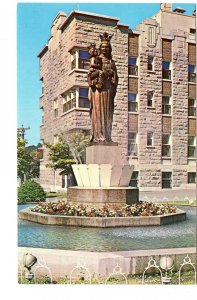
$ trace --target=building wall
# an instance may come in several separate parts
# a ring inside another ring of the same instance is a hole
[[[100,44],[99,34],[105,31],[113,35],[111,41],[113,58],[116,63],[119,79],[115,101],[115,108],[113,120],[112,139],[120,143],[122,148],[122,158],[125,162],[129,157],[129,163],[135,166],[134,170],[139,172],[139,185],[142,192],[161,191],[166,193],[167,189],[162,189],[162,172],[172,172],[172,189],[179,190],[191,188],[194,190],[194,185],[188,183],[188,172],[195,172],[195,159],[188,159],[188,135],[195,135],[196,117],[188,117],[188,95],[195,97],[195,83],[188,83],[188,43],[195,45],[195,35],[190,33],[190,28],[195,28],[195,18],[171,12],[161,11],[151,19],[147,19],[138,25],[137,30],[132,32],[126,25],[119,24],[117,19],[77,12],[73,13],[66,19],[66,15],[60,14],[53,23],[51,30],[51,37],[48,42],[48,47],[40,56],[40,77],[44,83],[44,92],[40,99],[40,107],[44,107],[44,122],[41,126],[41,136],[46,143],[52,143],[54,135],[65,134],[68,130],[77,128],[90,129],[89,109],[74,109],[63,114],[63,93],[69,91],[73,86],[88,87],[87,80],[87,70],[71,69],[71,53],[73,48],[86,49],[89,44],[95,42],[98,48]],[[46,150],[41,165],[41,182],[46,189],[54,184],[54,173],[45,167],[48,161]],[[138,156],[128,156],[128,132],[138,132]],[[162,157],[162,133],[171,133],[171,157]],[[128,112],[128,91],[138,93],[138,112]],[[128,75],[128,58],[132,55],[138,58],[138,76]],[[162,95],[171,95],[171,115],[162,115]],[[171,80],[162,79],[162,63],[163,59],[169,59],[171,63]],[[153,92],[153,107],[147,107],[147,92]],[[147,131],[153,132],[153,145],[147,146]],[[153,70],[147,69],[148,57],[154,57]],[[58,116],[54,117],[54,99],[58,99]],[[61,177],[56,174],[56,183],[59,189],[61,188]],[[171,50],[167,49],[170,44]]]

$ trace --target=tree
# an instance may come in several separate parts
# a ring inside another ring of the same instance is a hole
[[[71,173],[72,173],[72,169],[71,165],[75,163],[75,161],[73,158],[72,154],[68,145],[63,138],[64,137],[59,137],[59,139],[58,143],[52,144],[45,144],[46,146],[49,150],[48,156],[49,162],[46,166],[53,169],[54,170],[60,169],[60,175],[67,175]]]
[[[37,146],[26,146],[27,144],[27,140],[22,139],[18,134],[17,141],[17,175],[21,180],[21,182],[23,182],[27,179],[38,178],[39,176],[39,170],[40,162],[38,158],[37,157],[37,150],[40,145],[39,143]]]
[[[89,140],[89,138],[81,131],[70,134],[68,134],[59,136],[59,140],[58,143],[54,144],[46,144],[46,146],[49,150],[49,162],[46,166],[55,170],[60,169],[60,175],[67,175],[72,174],[72,164],[80,164],[84,162],[85,160],[85,150]]]
[[[81,130],[68,134],[67,134],[65,138],[68,144],[76,163],[81,164],[85,163],[85,154],[86,148],[89,142],[89,136],[88,136]]]

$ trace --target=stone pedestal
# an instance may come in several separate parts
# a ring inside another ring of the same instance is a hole
[[[112,142],[100,144],[93,143],[88,146],[86,150],[86,164],[73,165],[72,167],[78,186],[74,187],[68,188],[68,201],[77,204],[93,205],[100,206],[107,205],[112,206],[114,205],[121,206],[138,202],[139,194],[138,189],[129,187],[129,183],[133,172],[134,166],[131,166],[127,163],[123,163],[121,159],[121,147],[117,144]]]
[[[94,205],[98,207],[102,207],[102,206],[106,205],[110,207],[116,206],[120,207],[126,204],[131,204],[136,203],[140,200],[138,199],[139,195],[138,190],[137,188],[127,187],[122,188],[122,187],[105,188],[99,187],[100,188],[82,187],[69,187],[67,193],[67,197],[68,201],[78,205],[80,204],[89,205],[89,206]]]
[[[114,143],[110,143],[100,144],[97,145],[93,143],[89,145],[86,149],[86,164],[105,164],[118,165],[122,165],[121,156],[121,148],[118,144]]]

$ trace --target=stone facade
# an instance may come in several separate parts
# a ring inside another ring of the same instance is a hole
[[[137,26],[137,30],[131,30],[128,25],[120,24],[118,19],[110,17],[77,11],[73,11],[67,16],[61,11],[56,17],[51,27],[51,36],[47,44],[38,55],[40,59],[40,78],[43,83],[43,93],[40,99],[40,105],[44,113],[41,128],[41,136],[45,143],[54,143],[54,137],[74,129],[90,130],[89,108],[79,106],[79,98],[76,98],[76,106],[65,112],[63,108],[64,96],[75,88],[88,88],[86,68],[71,67],[71,61],[79,58],[79,50],[87,50],[87,46],[94,41],[99,46],[99,34],[105,31],[113,35],[111,42],[113,58],[116,63],[119,79],[115,103],[115,108],[113,120],[112,138],[114,142],[118,142],[121,146],[122,159],[135,166],[134,171],[138,171],[138,182],[141,192],[166,191],[194,188],[193,184],[188,184],[188,172],[195,173],[195,157],[188,158],[188,136],[195,136],[195,129],[196,121],[195,116],[188,116],[188,97],[195,99],[195,80],[188,83],[188,63],[196,65],[194,60],[195,46],[195,34],[191,33],[191,29],[195,29],[195,17],[172,11],[170,6],[162,5],[160,12],[151,18],[145,20]],[[61,177],[46,167],[47,161],[47,150],[44,148],[44,156],[41,165],[40,179],[41,183],[46,190],[54,189],[59,190],[63,187]],[[162,142],[164,133],[171,138],[168,146],[171,154],[162,156],[163,147]],[[128,94],[137,95],[137,109],[128,109]],[[128,58],[136,59],[137,73],[128,73]],[[128,152],[131,141],[129,136],[137,133],[137,139],[131,143],[138,145],[135,154]],[[163,96],[170,97],[170,113],[163,113]],[[170,189],[163,188],[163,172],[167,172],[170,177]],[[164,61],[169,62],[170,77],[165,78],[162,67]]]

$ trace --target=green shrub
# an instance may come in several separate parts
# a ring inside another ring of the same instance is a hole
[[[36,181],[27,180],[19,187],[18,192],[18,202],[20,203],[37,202],[44,201],[46,198],[46,194],[40,184],[35,182]]]

